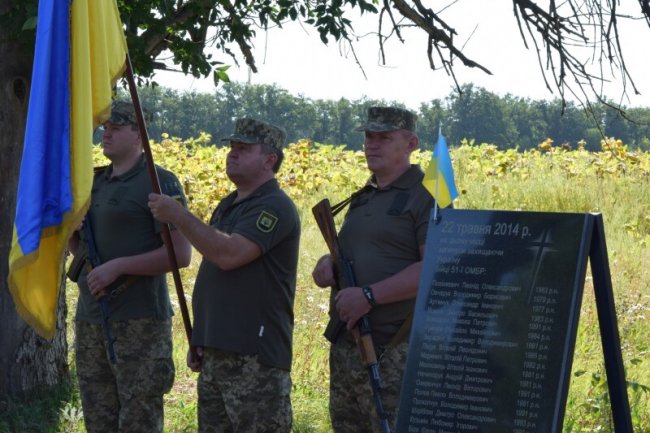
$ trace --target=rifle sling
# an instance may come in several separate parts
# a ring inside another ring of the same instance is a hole
[[[124,278],[122,282],[115,287],[109,290],[105,289],[105,295],[111,300],[116,298],[125,290],[138,281],[142,277],[135,275],[129,275]],[[88,271],[92,270],[92,264],[86,256],[86,266]],[[108,286],[110,287],[115,284],[115,282]]]
[[[125,290],[137,281],[140,277],[138,276],[131,275],[127,277],[125,281],[120,284],[109,292],[110,299],[113,299],[117,297]]]
[[[336,204],[331,207],[332,212],[332,216],[335,216],[341,211],[356,197],[366,191],[370,189],[376,187],[372,184],[368,184],[351,194],[348,198]]]
[[[396,346],[407,339],[410,331],[413,318],[413,313],[411,312],[407,317],[396,333],[390,341],[388,345],[391,348]]]
[[[388,347],[394,347],[408,338],[413,318],[413,313],[411,312],[388,344]],[[332,216],[335,216],[345,208],[354,198],[372,188],[375,187],[371,182],[353,193],[347,198],[336,204],[331,207]],[[390,211],[399,213],[404,206],[405,202],[408,198],[408,193],[405,198],[399,195],[395,199],[401,203],[394,203]],[[342,323],[339,318],[339,323],[333,323],[332,319],[328,325],[330,332],[326,331],[326,335],[331,335],[333,330],[336,329],[336,334],[338,334],[343,327],[337,326]],[[400,210],[395,209],[396,207]]]

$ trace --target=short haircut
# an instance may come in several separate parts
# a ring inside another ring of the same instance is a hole
[[[275,147],[269,144],[261,144],[261,149],[262,153],[267,154],[274,154],[278,157],[276,161],[272,168],[273,173],[277,173],[282,163],[284,158],[284,154],[282,150]]]

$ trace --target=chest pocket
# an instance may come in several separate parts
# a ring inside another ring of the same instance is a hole
[[[407,204],[410,197],[410,194],[406,192],[400,192],[395,195],[394,199],[387,211],[387,214],[393,216],[398,216],[402,214]]]
[[[352,199],[349,206],[349,210],[351,210],[364,205],[369,201],[369,198],[367,194],[363,194],[365,195],[360,195]]]
[[[406,192],[398,192],[394,197],[392,202],[386,211],[386,214],[392,216],[398,216],[402,214],[408,202],[410,197],[410,193]],[[364,205],[368,202],[370,198],[368,194],[364,194],[356,197],[351,201],[349,210],[351,210]]]
[[[107,201],[107,204],[116,206],[120,204],[121,200],[125,195],[128,191],[128,187],[122,186],[117,188],[116,188],[114,192],[110,195]]]
[[[247,205],[243,203],[239,203],[237,204],[228,206],[224,209],[220,209],[215,213],[211,219],[211,223],[210,225],[227,234],[231,234],[242,212]]]

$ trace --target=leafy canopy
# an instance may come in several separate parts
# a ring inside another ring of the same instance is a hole
[[[213,53],[221,52],[237,65],[241,57],[254,73],[257,69],[250,43],[257,32],[291,21],[298,21],[316,28],[323,43],[327,44],[331,39],[349,44],[353,54],[355,35],[351,17],[368,12],[377,16],[377,32],[371,36],[377,38],[382,59],[386,41],[392,37],[404,42],[403,29],[412,27],[427,35],[428,41],[424,52],[433,70],[443,69],[455,83],[460,93],[461,89],[453,70],[459,63],[464,67],[477,68],[491,75],[490,69],[463,54],[463,44],[468,35],[458,35],[452,22],[445,18],[445,10],[451,6],[460,7],[472,4],[464,0],[451,0],[437,5],[437,10],[425,6],[420,0],[264,0],[117,0],[124,24],[133,65],[140,77],[152,77],[155,70],[169,68],[170,63],[179,67],[182,72],[198,77],[212,75],[216,83],[228,80],[227,67],[223,58],[213,58]],[[550,92],[557,90],[562,100],[570,95],[589,106],[590,99],[607,104],[602,94],[602,83],[613,78],[623,84],[623,97],[630,88],[633,93],[638,91],[623,57],[623,47],[619,35],[619,23],[629,20],[644,20],[650,28],[650,3],[646,0],[639,0],[639,7],[634,14],[619,12],[621,1],[583,0],[569,0],[562,2],[535,0],[512,0],[514,17],[526,46],[536,51],[544,80]],[[35,24],[36,0],[22,0],[3,13],[1,24],[15,27],[23,39],[33,42],[33,28]],[[495,46],[496,49],[514,50],[511,46]]]

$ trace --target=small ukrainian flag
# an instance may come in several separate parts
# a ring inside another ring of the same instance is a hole
[[[455,184],[452,163],[444,136],[440,132],[434,151],[432,155],[432,159],[427,168],[422,182],[424,186],[432,195],[435,199],[438,206],[442,208],[449,206],[458,195],[458,192]]]

